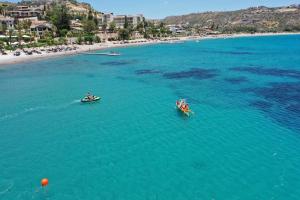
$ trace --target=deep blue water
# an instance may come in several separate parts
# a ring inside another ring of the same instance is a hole
[[[180,200],[185,199],[200,200],[251,200],[255,199],[300,200],[300,35],[293,36],[259,37],[192,41],[181,44],[162,44],[149,46],[122,48],[115,50],[123,54],[119,57],[106,57],[83,55],[70,56],[9,66],[0,68],[0,199],[9,200],[26,199],[57,200],[92,199],[115,200],[119,199],[142,200]],[[195,114],[190,118],[184,117],[174,109],[177,98],[186,98]],[[99,103],[83,105],[78,101],[88,90],[103,98]],[[49,187],[40,188],[40,180],[45,177],[49,178]]]

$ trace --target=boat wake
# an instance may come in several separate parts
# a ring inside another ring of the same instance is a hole
[[[22,115],[33,112],[45,109],[45,107],[41,106],[37,106],[39,107],[34,107],[26,108],[22,111],[20,112],[10,114],[6,114],[2,116],[0,116],[0,122],[3,121],[16,118]]]
[[[4,195],[5,194],[10,191],[13,187],[14,186],[13,182],[9,182],[7,185],[3,185],[3,189],[1,185],[0,186],[0,196]]]
[[[59,110],[66,109],[71,106],[78,104],[82,101],[79,100],[74,100],[70,102],[69,103],[63,104],[56,106],[51,106],[47,108],[50,110]]]
[[[78,100],[74,100],[66,104],[62,104],[57,106],[41,106],[26,108],[23,110],[22,111],[10,114],[5,114],[1,116],[0,117],[0,122],[8,120],[14,119],[23,115],[27,114],[44,110],[61,110],[69,108],[69,107],[80,103],[80,100],[76,99]]]

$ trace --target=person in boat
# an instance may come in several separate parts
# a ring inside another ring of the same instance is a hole
[[[87,97],[88,100],[94,100],[94,95],[92,95],[92,94],[88,92],[86,97]]]
[[[181,110],[185,112],[189,111],[189,105],[184,102],[184,104],[183,102],[180,108]]]

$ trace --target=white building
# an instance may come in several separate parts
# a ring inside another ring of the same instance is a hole
[[[7,29],[14,29],[14,18],[8,17],[0,16],[0,24],[2,25],[6,25]]]
[[[44,13],[45,8],[42,4],[41,6],[17,6],[15,10],[9,11],[7,11],[7,14],[12,17],[20,18],[33,17],[39,17],[45,14]]]
[[[46,21],[38,21],[34,23],[30,26],[31,32],[35,32],[38,37],[42,37],[47,32],[51,32],[53,27],[52,24],[51,24]]]
[[[183,25],[167,25],[167,28],[174,34],[182,34],[186,33],[186,30],[181,26]]]
[[[110,14],[103,14],[102,17],[102,24],[104,24],[109,25],[112,21],[113,23],[113,13],[108,13]]]
[[[140,14],[138,15],[113,15],[113,13],[109,13],[111,14],[104,14],[102,20],[102,24],[106,24],[108,25],[113,22],[115,23],[117,28],[124,28],[126,21],[127,20],[128,25],[133,25],[131,26],[136,27],[139,23],[143,22],[144,18],[144,16]]]

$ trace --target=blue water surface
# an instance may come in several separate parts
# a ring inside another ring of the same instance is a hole
[[[77,199],[98,200],[153,200],[251,200],[255,199],[300,200],[300,35],[287,36],[261,37],[191,41],[180,44],[163,44],[115,49],[121,53],[121,57],[109,57],[85,55],[76,55],[1,67],[0,76],[0,199],[7,200],[73,200]],[[175,101],[179,98],[186,98],[195,114],[189,119],[175,110]],[[89,91],[102,97],[102,101],[92,104],[81,104],[80,99]],[[49,178],[49,187],[40,188],[40,180],[45,177]]]

